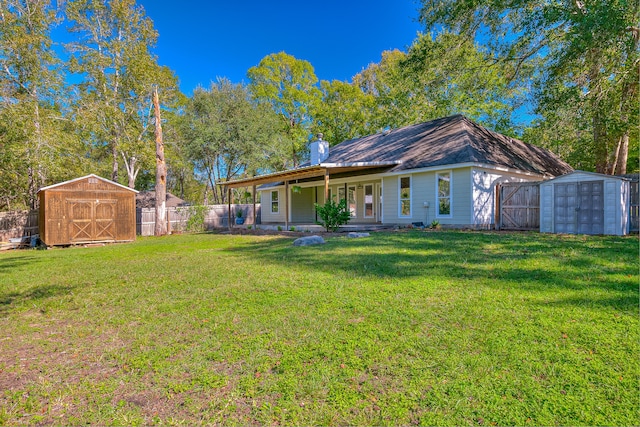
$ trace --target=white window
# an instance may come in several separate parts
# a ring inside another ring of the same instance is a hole
[[[399,177],[399,216],[402,217],[411,217],[411,176],[405,177]]]
[[[373,184],[366,184],[364,187],[364,217],[368,218],[372,218],[374,215],[373,209],[374,201]]]
[[[356,201],[356,187],[354,186],[349,186],[348,189],[348,208],[352,217],[356,217],[357,216]]]
[[[271,212],[274,213],[278,213],[279,211],[279,192],[277,191],[272,191],[271,194]]]
[[[451,216],[451,172],[447,172],[443,173],[437,173],[437,216],[447,217]]]

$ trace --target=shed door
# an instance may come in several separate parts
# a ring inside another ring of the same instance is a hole
[[[116,200],[88,200],[68,199],[69,238],[71,242],[115,240],[115,230]]]
[[[604,196],[603,192],[604,184],[604,180],[598,181],[590,181],[578,183],[578,191],[577,222],[578,233],[583,234],[603,234],[604,228],[604,206],[603,202]]]
[[[92,201],[82,200],[68,200],[69,236],[71,242],[89,241],[92,240],[93,232],[93,210]]]
[[[604,226],[604,214],[603,195],[604,181],[588,181],[576,183],[556,183],[554,186],[554,200],[555,206],[554,211],[555,233],[603,234]]]

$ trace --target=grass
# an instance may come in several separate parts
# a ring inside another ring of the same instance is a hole
[[[378,234],[359,239],[332,236],[324,246],[293,248],[289,237],[200,234],[138,239],[136,243],[102,247],[2,252],[0,258],[0,425],[282,424],[313,425],[639,425],[640,334],[638,310],[639,264],[638,238],[415,231]]]

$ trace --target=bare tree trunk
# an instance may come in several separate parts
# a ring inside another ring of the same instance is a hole
[[[618,143],[617,154],[616,162],[615,162],[612,173],[619,175],[626,174],[626,168],[628,159],[629,143],[629,131],[627,130],[621,137]]]
[[[118,155],[117,145],[114,140],[114,143],[112,147],[112,171],[111,180],[115,182],[117,182],[118,178],[118,158],[117,153]]]
[[[136,169],[137,159],[134,155],[128,158],[124,152],[121,152],[124,162],[125,167],[127,172],[128,180],[128,187],[135,190],[135,181],[140,169],[138,166]]]
[[[153,100],[155,116],[155,131],[156,153],[156,162],[155,211],[155,225],[154,232],[155,236],[161,236],[167,234],[166,213],[166,165],[165,161],[159,102],[158,91],[156,86],[153,93]]]

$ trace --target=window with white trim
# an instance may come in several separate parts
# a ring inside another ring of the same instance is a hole
[[[274,213],[278,213],[279,211],[279,192],[277,191],[272,191],[271,194],[271,212]]]
[[[405,177],[399,177],[399,217],[411,217],[411,176]]]
[[[364,218],[371,218],[374,216],[373,207],[374,205],[373,184],[365,184],[364,187]]]
[[[451,175],[450,171],[445,173],[437,173],[437,216],[451,216]]]
[[[357,215],[356,191],[356,186],[349,186],[348,189],[348,208],[352,217],[356,217]]]

